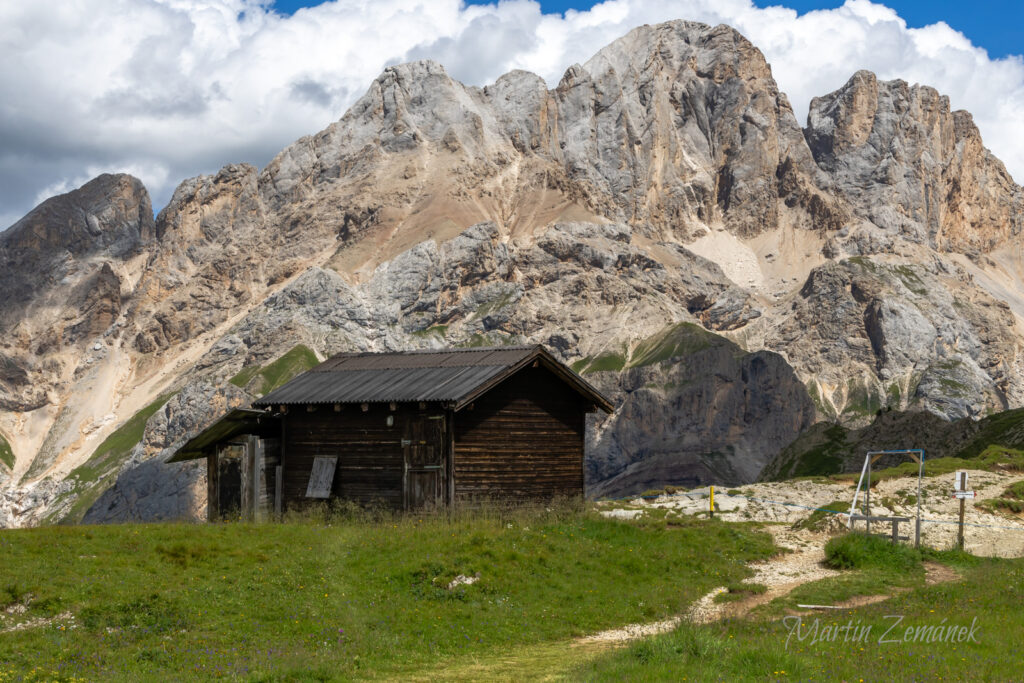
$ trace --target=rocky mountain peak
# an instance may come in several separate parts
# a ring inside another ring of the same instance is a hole
[[[148,192],[140,180],[127,174],[102,174],[75,190],[47,199],[7,230],[0,234],[0,249],[26,256],[36,253],[48,256],[63,253],[78,257],[105,250],[116,256],[123,256],[154,236],[154,221]]]
[[[0,330],[15,324],[49,288],[94,275],[103,264],[90,261],[109,259],[123,261],[138,253],[155,236],[154,221],[148,191],[138,179],[126,174],[103,174],[75,190],[46,200],[0,235],[0,290],[6,294],[0,305]]]
[[[987,251],[1020,234],[1024,221],[1024,191],[1014,183],[1002,163],[983,146],[978,130],[967,112],[951,112],[949,99],[929,86],[907,84],[903,80],[881,81],[870,71],[858,71],[838,90],[811,101],[805,134],[816,163],[833,177],[840,194],[854,205],[858,213],[891,235],[950,251],[967,252]]]
[[[0,333],[0,418],[5,410],[21,412],[41,408],[59,395],[58,387],[73,374],[81,353],[114,324],[122,306],[122,288],[127,286],[126,265],[152,244],[155,233],[150,197],[140,180],[126,174],[103,174],[71,192],[46,200],[0,236]]]
[[[452,79],[441,65],[431,60],[424,60],[388,67],[374,82],[368,91],[341,120],[340,124],[354,139],[368,137],[378,143],[384,151],[396,152],[413,148],[423,141],[435,142],[443,141],[450,131],[457,133],[471,132],[481,133],[483,124],[479,104],[471,89]]]
[[[770,67],[759,49],[732,27],[722,24],[713,27],[699,22],[676,20],[657,24],[640,26],[603,48],[584,64],[583,68],[594,74],[614,70],[622,80],[641,80],[641,74],[653,68],[673,73],[687,68],[699,76],[720,83],[735,77],[750,79],[772,79]]]

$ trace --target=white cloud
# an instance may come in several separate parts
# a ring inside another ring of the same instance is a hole
[[[427,57],[443,62],[454,77],[474,85],[490,82],[513,67],[539,72],[553,87],[570,64],[584,61],[601,47],[639,24],[682,18],[734,25],[764,52],[802,122],[811,97],[839,88],[859,67],[873,70],[883,79],[897,78],[933,85],[950,97],[954,107],[971,110],[986,142],[1019,180],[1024,178],[1024,139],[1015,135],[1024,125],[1024,61],[1019,57],[994,60],[944,23],[911,30],[893,9],[863,0],[849,0],[843,7],[801,15],[783,7],[757,8],[748,0],[608,0],[586,11],[543,16],[536,1],[508,0],[490,6],[463,6],[456,0],[338,0],[285,17],[267,10],[268,0],[83,0],[58,4],[13,0],[0,4],[0,190],[0,220],[24,214],[43,193],[77,186],[97,170],[125,170],[138,174],[151,190],[156,208],[166,202],[178,180],[237,160],[263,164],[292,140],[319,130],[342,114],[387,64]]]

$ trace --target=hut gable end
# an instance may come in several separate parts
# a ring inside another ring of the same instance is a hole
[[[581,495],[583,486],[584,430],[585,410],[580,396],[545,367],[533,367],[522,370],[476,400],[471,407],[458,413],[454,438],[454,464],[455,498],[462,501],[480,498],[524,499],[549,499],[559,496]]]

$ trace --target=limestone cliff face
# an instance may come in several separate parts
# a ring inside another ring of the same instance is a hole
[[[276,262],[269,256],[277,251],[274,236],[265,232],[266,217],[258,192],[256,168],[246,165],[224,167],[215,177],[204,176],[186,181],[177,188],[169,205],[157,216],[155,228],[160,244],[148,259],[133,301],[131,336],[134,350],[147,354],[184,342],[214,327],[250,303],[253,296],[265,292],[269,281],[279,276]]]
[[[543,343],[616,396],[619,412],[592,426],[589,476],[595,491],[629,491],[663,482],[736,482],[748,479],[813,418],[863,427],[879,409],[926,410],[946,420],[1024,405],[1024,293],[1020,252],[1022,191],[983,145],[969,118],[932,89],[857,73],[844,88],[814,100],[802,129],[760,52],[733,29],[679,21],[637,28],[568,72],[552,90],[536,75],[517,70],[480,89],[457,82],[430,61],[388,67],[340,121],[287,147],[263,170],[242,164],[184,181],[154,222],[144,188],[129,176],[103,176],[75,192],[47,201],[0,237],[0,284],[9,295],[0,306],[0,432],[16,454],[0,494],[8,525],[39,520],[25,507],[64,510],[71,495],[62,487],[109,437],[126,438],[129,416],[189,386],[224,387],[230,379],[259,392],[269,368],[301,345],[305,360],[351,349],[379,350],[459,344]],[[119,519],[151,514],[137,491],[184,503],[192,474],[160,493],[161,468],[134,456],[129,466],[91,519]],[[730,340],[706,348],[664,341],[680,325],[698,326]],[[211,416],[196,409],[194,428]]]
[[[600,193],[615,198],[619,215],[660,234],[687,237],[702,226],[721,222],[740,237],[751,237],[790,221],[805,227],[838,227],[844,218],[842,209],[821,192],[829,180],[815,168],[787,98],[779,92],[762,53],[734,29],[683,22],[640,27],[600,51],[582,67],[570,68],[556,90],[559,117],[560,159],[571,176],[581,178]]]
[[[1024,221],[1024,195],[1006,171],[1002,163],[985,148],[970,114],[963,111],[950,112],[949,98],[929,87],[897,81],[881,82],[871,72],[859,71],[839,90],[811,101],[806,136],[815,161],[835,179],[835,189],[854,206],[855,211],[884,232],[946,251],[986,251],[1019,235]]]
[[[1017,322],[1008,305],[973,284],[964,269],[879,258],[854,257],[815,268],[800,290],[765,313],[765,319],[773,321],[763,343],[782,352],[798,368],[810,376],[809,388],[822,413],[849,424],[864,425],[880,408],[925,409],[948,418],[977,417],[1020,405],[1024,395],[1024,379],[1016,369],[1020,361],[1020,339],[1014,332]]]

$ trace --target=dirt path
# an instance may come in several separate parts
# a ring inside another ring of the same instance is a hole
[[[842,573],[824,566],[824,545],[828,538],[826,533],[795,530],[783,525],[771,525],[767,529],[772,535],[777,545],[788,551],[767,560],[749,565],[755,574],[742,582],[767,586],[767,591],[733,602],[716,602],[715,598],[728,589],[717,587],[694,603],[686,614],[657,622],[631,624],[617,629],[608,630],[578,639],[576,644],[605,643],[622,643],[672,630],[685,619],[697,624],[706,624],[726,618],[744,617],[757,607],[789,594],[795,588],[805,583],[838,575]],[[960,576],[949,567],[933,562],[925,562],[926,583],[930,585],[957,580]],[[852,608],[880,602],[905,589],[897,588],[890,595],[858,596],[830,606],[838,608]]]
[[[960,575],[950,567],[934,562],[929,561],[924,563],[926,574],[926,583],[929,585],[954,581],[960,579]]]
[[[751,564],[754,574],[743,583],[766,585],[768,591],[734,602],[716,602],[714,598],[727,590],[724,586],[716,588],[698,600],[685,614],[657,622],[632,624],[616,629],[608,630],[578,639],[576,643],[621,643],[670,631],[685,619],[694,623],[710,623],[728,617],[744,616],[757,606],[787,594],[801,584],[837,575],[841,572],[823,567],[824,554],[823,549],[827,536],[821,533],[793,530],[783,525],[770,525],[767,529],[772,535],[777,545],[787,551],[765,561]]]

